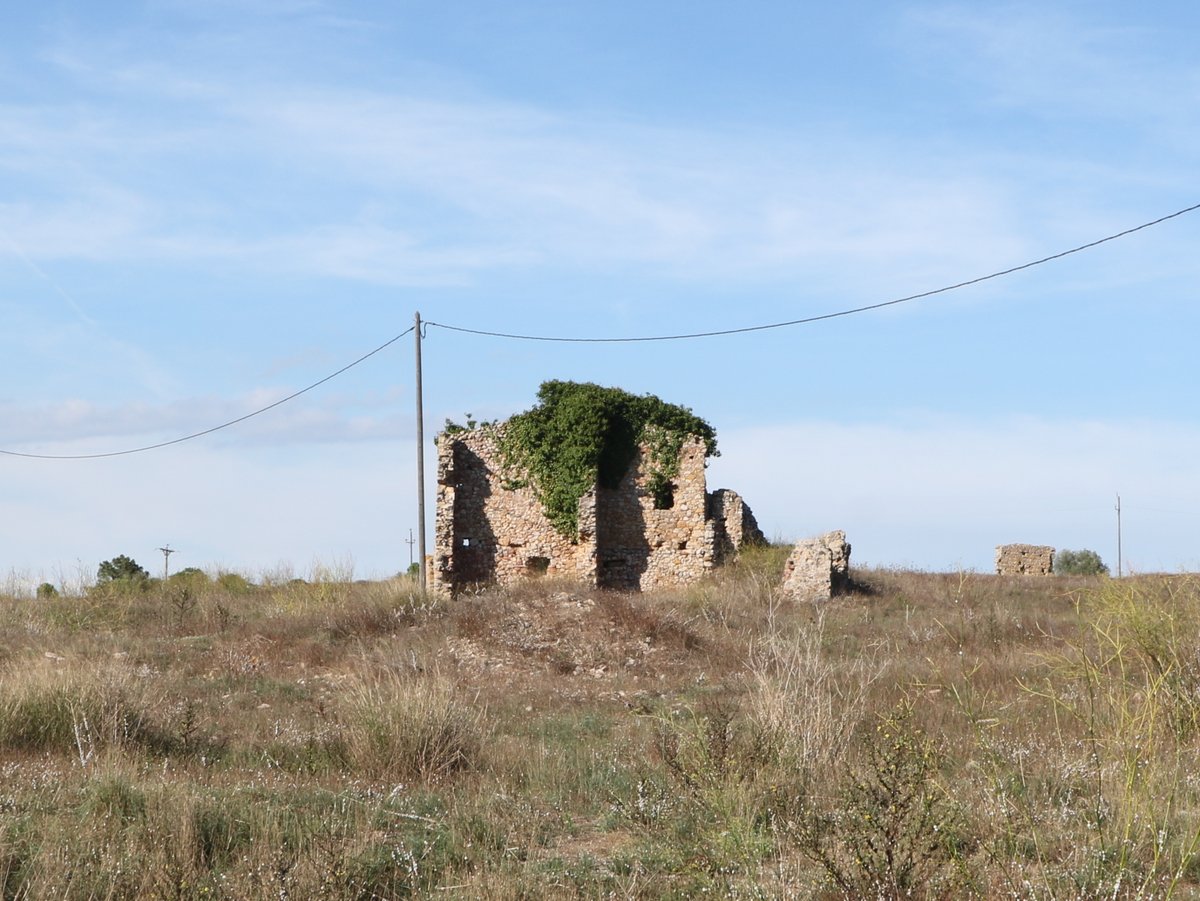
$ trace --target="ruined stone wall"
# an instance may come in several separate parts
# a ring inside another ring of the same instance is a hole
[[[1054,548],[1047,546],[1038,546],[1023,544],[1010,544],[996,547],[996,572],[1000,575],[1050,575],[1053,570]]]
[[[506,583],[537,573],[564,575],[591,583],[595,578],[595,496],[587,494],[580,502],[578,543],[573,543],[550,525],[531,487],[513,487],[513,479],[505,477],[498,452],[499,428],[489,428],[438,436],[437,507],[433,583],[438,590],[451,590],[457,586],[495,581]]]
[[[711,570],[715,559],[715,532],[713,524],[706,516],[705,448],[701,441],[689,438],[681,450],[678,473],[669,498],[656,499],[649,487],[648,452],[641,448],[618,486],[613,489],[599,488],[596,495],[597,551],[598,556],[597,583],[599,587],[627,590],[650,590],[695,581]]]
[[[688,439],[681,448],[677,474],[668,491],[656,497],[651,485],[650,450],[641,447],[617,488],[596,488],[580,499],[578,542],[573,542],[553,528],[532,488],[521,484],[527,475],[505,471],[498,451],[503,425],[437,436],[438,480],[435,552],[431,578],[435,589],[452,592],[466,585],[491,582],[510,583],[541,572],[569,577],[587,584],[621,590],[650,590],[695,582],[722,561],[732,558],[744,543],[764,540],[751,511],[734,491],[706,492],[705,448],[701,439]]]
[[[708,495],[707,517],[713,521],[716,533],[715,538],[716,564],[733,559],[743,546],[765,545],[767,541],[749,507],[737,493],[729,489],[717,489]]]
[[[849,587],[849,562],[851,547],[845,539],[845,531],[837,530],[815,538],[798,541],[785,565],[781,590],[785,595],[801,601],[825,601]]]

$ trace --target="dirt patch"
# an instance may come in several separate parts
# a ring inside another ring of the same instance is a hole
[[[447,653],[464,674],[499,679],[507,685],[528,677],[544,678],[548,673],[581,681],[605,682],[618,677],[654,678],[685,665],[705,646],[703,641],[670,611],[660,611],[629,596],[555,590],[541,595],[501,595],[459,600],[453,615],[458,632],[447,640]]]

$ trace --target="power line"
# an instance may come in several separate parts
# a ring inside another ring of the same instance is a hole
[[[411,327],[336,371],[313,383],[283,398],[254,411],[215,426],[177,438],[149,445],[111,452],[88,454],[62,455],[39,454],[0,450],[0,455],[38,459],[73,460],[106,458],[133,454],[161,448],[181,443],[213,433],[245,421],[284,404],[318,387],[342,374],[380,352],[412,332],[415,327]]]
[[[842,317],[910,302],[946,293],[1025,270],[1075,254],[1121,238],[1200,209],[1199,203],[1159,218],[1075,247],[1019,265],[928,291],[864,306],[787,321],[694,333],[606,338],[528,335],[469,328],[425,320],[421,321],[422,337],[426,328],[432,326],[463,333],[510,339],[549,342],[584,343],[631,343],[681,340],[742,334],[784,328]],[[0,455],[24,458],[70,460],[95,459],[123,456],[158,449],[196,439],[243,422],[284,404],[328,382],[380,352],[415,330],[415,325],[331,374],[279,400],[237,418],[178,438],[143,446],[105,453],[63,455],[39,454],[0,450]]]
[[[470,328],[429,321],[425,325],[468,334],[519,340],[568,343],[631,343],[681,340],[742,334],[796,326],[852,315],[927,298],[1002,277],[1060,259],[1124,237],[1200,209],[1199,203],[1170,214],[1105,237],[1026,263],[935,289],[886,301],[844,310],[781,322],[693,333],[647,336],[599,338],[589,337],[545,336],[509,333]]]

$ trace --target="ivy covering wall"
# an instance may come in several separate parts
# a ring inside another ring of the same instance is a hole
[[[500,449],[509,471],[523,475],[506,487],[528,484],[534,489],[550,522],[564,535],[575,540],[578,534],[578,501],[594,485],[614,489],[632,464],[641,443],[649,447],[650,489],[656,497],[667,496],[678,473],[679,452],[689,436],[700,439],[705,447],[706,457],[719,455],[714,428],[686,407],[667,403],[652,395],[635,395],[623,390],[594,384],[553,380],[541,384],[536,406],[509,419],[501,431]]]

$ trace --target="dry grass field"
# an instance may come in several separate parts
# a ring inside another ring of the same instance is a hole
[[[639,596],[604,594],[546,580],[447,601],[423,601],[408,580],[377,582],[177,578],[139,590],[111,584],[68,596],[0,598],[0,893],[4,899],[789,898],[1190,898],[1200,892],[1200,584],[1188,577],[1004,579],[980,575],[856,570],[856,593],[819,606],[780,601],[774,589],[786,548],[754,553],[710,582],[676,593]]]

